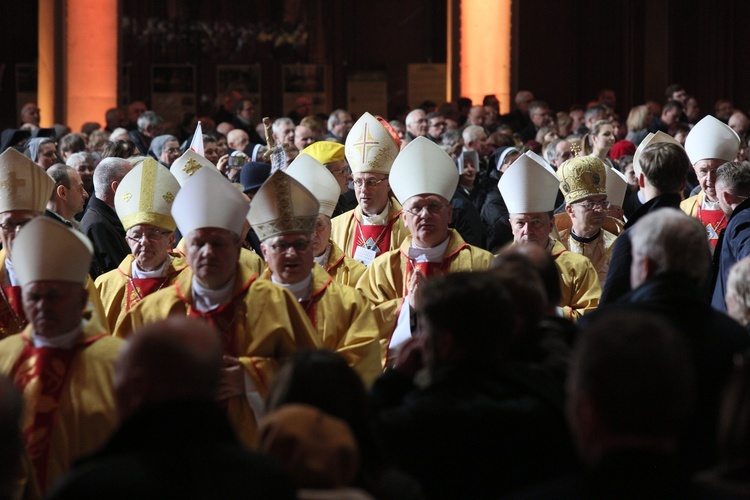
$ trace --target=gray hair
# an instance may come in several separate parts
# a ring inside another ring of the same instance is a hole
[[[292,119],[287,117],[280,117],[273,122],[272,126],[273,134],[278,136],[281,131],[281,127],[286,124],[290,124],[294,127],[294,123]]]
[[[340,124],[341,120],[339,115],[343,113],[347,113],[347,111],[343,109],[335,109],[329,116],[327,124],[328,130],[332,130],[333,126]]]
[[[655,276],[670,272],[681,274],[695,280],[698,284],[704,284],[711,273],[711,258],[704,226],[696,219],[676,209],[664,208],[650,213],[641,218],[633,227],[630,236],[632,243],[634,262],[637,256],[649,258],[656,266]]]
[[[131,170],[131,164],[125,159],[114,157],[109,157],[102,160],[98,165],[94,172],[93,179],[95,192],[98,196],[102,196],[110,189],[113,182],[119,182]]]
[[[145,111],[137,120],[137,124],[138,130],[142,132],[146,130],[146,128],[150,126],[152,127],[158,124],[163,123],[163,119],[153,111]]]
[[[565,139],[559,138],[554,140],[549,143],[546,149],[545,155],[547,162],[552,162],[557,160],[557,153],[556,148],[558,144],[562,141],[567,140]]]
[[[729,315],[741,324],[746,325],[750,322],[750,257],[745,257],[734,264],[728,274],[726,294],[726,302]]]
[[[417,116],[420,113],[426,117],[426,113],[421,108],[417,108],[408,113],[408,114],[405,119],[405,125],[408,127],[412,124],[416,123],[418,119]]]
[[[78,152],[70,155],[65,163],[66,165],[76,169],[83,164],[92,164],[95,162],[94,157],[91,153],[85,152]]]
[[[469,125],[463,130],[462,135],[465,144],[476,141],[481,133],[487,134],[486,133],[483,127],[474,125]]]

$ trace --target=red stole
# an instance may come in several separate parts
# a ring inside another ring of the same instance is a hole
[[[702,222],[706,229],[708,239],[714,248],[718,241],[718,237],[720,233],[727,226],[727,218],[725,213],[721,210],[710,210],[702,209],[699,204],[696,216]]]
[[[353,241],[353,245],[351,251],[351,255],[355,255],[357,247],[362,246],[371,250],[377,248],[376,254],[381,255],[390,250],[390,237],[393,225],[398,218],[393,218],[385,225],[364,225],[357,219],[356,224],[355,237]]]
[[[10,335],[21,332],[28,322],[22,307],[22,291],[20,286],[6,286],[2,285],[2,292],[3,299],[0,303],[0,338],[4,338]]]
[[[47,473],[52,437],[61,395],[69,377],[71,364],[78,350],[107,335],[101,334],[79,342],[70,349],[63,349],[47,347],[34,347],[32,342],[24,336],[25,344],[20,356],[13,368],[13,380],[22,392],[26,406],[22,430],[28,454],[34,468],[40,489],[44,493],[47,488]]]
[[[126,312],[129,311],[145,297],[158,290],[166,283],[169,278],[168,276],[161,278],[128,278],[126,289]]]

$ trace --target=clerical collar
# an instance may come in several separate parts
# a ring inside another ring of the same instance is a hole
[[[227,284],[218,289],[209,289],[201,286],[193,275],[192,283],[193,307],[201,312],[209,312],[229,302],[231,299],[235,281],[234,279],[230,279]]]
[[[713,202],[709,200],[704,195],[704,200],[702,204],[701,209],[705,210],[714,211],[721,210],[721,207],[718,201],[714,202]]]
[[[386,225],[388,221],[388,215],[390,211],[391,205],[390,199],[385,208],[381,213],[374,215],[370,216],[362,212],[362,225]]]
[[[77,327],[69,332],[50,338],[38,335],[34,332],[32,335],[32,340],[34,347],[39,348],[46,347],[50,348],[69,349],[73,347],[81,335],[83,330],[83,319]]]
[[[166,271],[168,267],[172,260],[172,256],[168,255],[163,263],[160,267],[154,270],[150,271],[144,271],[139,268],[137,264],[136,260],[133,260],[131,267],[131,274],[132,278],[136,279],[153,278],[160,278],[166,276]]]
[[[326,249],[323,254],[319,256],[314,258],[315,263],[324,268],[325,269],[327,269],[327,266],[330,254],[331,248],[331,244],[329,243],[326,247]]]
[[[423,248],[416,245],[413,240],[408,252],[408,257],[417,262],[442,262],[450,240],[449,236],[443,242],[436,246],[431,248]]]
[[[601,230],[600,228],[593,236],[589,237],[583,237],[579,236],[574,233],[572,228],[571,227],[570,235],[572,239],[582,244],[586,244],[590,243],[594,241],[599,237]]]
[[[286,284],[278,282],[272,273],[271,278],[272,282],[286,289],[294,295],[299,301],[303,301],[309,299],[311,294],[310,287],[312,276],[312,271],[300,282],[292,284]]]
[[[11,286],[20,286],[20,283],[14,271],[13,265],[11,261],[6,257],[5,261],[6,275],[8,280]]]

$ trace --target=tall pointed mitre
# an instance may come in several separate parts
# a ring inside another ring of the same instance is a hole
[[[633,165],[635,176],[637,177],[641,174],[642,170],[639,162],[640,156],[646,147],[652,144],[661,143],[665,142],[674,144],[681,147],[683,146],[673,137],[661,131],[657,131],[656,133],[649,133],[641,142],[636,150],[633,160]]]
[[[43,213],[50,198],[55,185],[54,180],[46,173],[44,169],[24,155],[10,147],[0,155],[0,213],[12,210],[29,210]]]
[[[281,235],[297,233],[313,233],[319,210],[319,203],[313,194],[298,181],[283,171],[275,171],[263,185],[253,199],[247,219],[261,241]]]
[[[737,133],[726,124],[712,116],[708,115],[698,122],[690,131],[685,142],[685,149],[692,164],[695,165],[698,161],[706,159],[719,159],[726,162],[734,160],[737,155],[741,142],[740,138]]]
[[[47,217],[37,217],[26,224],[15,239],[13,246],[13,260],[14,270],[22,286],[35,281],[62,281],[86,284],[94,247],[85,235]]]
[[[306,154],[301,154],[292,162],[285,172],[304,186],[314,195],[320,204],[319,213],[331,217],[336,206],[340,195],[340,187],[334,175],[316,159]]]
[[[392,167],[389,182],[394,194],[402,205],[412,196],[426,194],[436,194],[450,201],[454,194],[459,180],[458,170],[455,164],[445,151],[430,140],[424,137],[418,137],[410,142],[398,156]]]
[[[590,197],[603,195],[607,195],[606,184],[607,173],[603,163],[599,158],[592,156],[578,156],[570,159],[563,163],[557,172],[560,181],[559,188],[565,197],[565,201],[569,204]]]
[[[365,112],[357,121],[347,135],[345,147],[345,155],[353,172],[365,173],[365,172],[388,175],[399,152],[398,144],[391,134],[379,120],[369,113]]]
[[[498,182],[498,187],[509,211],[512,214],[549,212],[554,210],[557,193],[559,186],[559,180],[553,169],[537,155],[530,151],[521,156],[509,166]]]
[[[200,170],[216,175],[218,177],[223,177],[216,167],[209,161],[194,151],[188,150],[179,158],[173,163],[169,170],[182,187],[193,175]]]
[[[171,213],[181,233],[185,236],[196,229],[207,228],[217,228],[229,230],[239,236],[242,235],[245,219],[249,206],[249,200],[226,179],[222,176],[213,174],[201,169],[182,185],[174,200]]]
[[[610,167],[606,167],[606,185],[607,197],[611,204],[622,207],[628,186],[627,177],[619,171]]]
[[[122,180],[117,189],[115,200],[115,209],[125,229],[141,224],[150,224],[173,232],[177,225],[171,213],[172,204],[181,187],[170,171],[153,159],[149,157],[132,169]]]
[[[318,141],[308,146],[300,152],[302,154],[306,154],[311,156],[320,163],[325,165],[346,159],[345,158],[344,145],[336,142],[322,140],[324,141]]]

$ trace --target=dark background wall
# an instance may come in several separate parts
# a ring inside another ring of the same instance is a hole
[[[204,2],[129,0],[121,2],[120,63],[129,69],[123,85],[131,99],[150,99],[150,65],[190,63],[196,66],[196,102],[200,112],[209,112],[221,90],[216,87],[216,65],[258,63],[262,71],[262,108],[267,115],[283,114],[281,95],[281,65],[298,62],[331,65],[331,107],[346,107],[346,76],[358,70],[380,70],[387,75],[388,109],[391,116],[407,105],[407,64],[446,61],[446,13],[449,0],[380,0],[373,2],[342,0],[261,0]],[[648,99],[663,100],[664,87],[678,81],[697,97],[704,112],[710,112],[717,98],[730,98],[740,110],[750,108],[750,67],[746,55],[750,2],[743,0],[665,0],[661,1],[519,0],[513,3],[512,90],[529,89],[559,110],[594,99],[598,89],[605,87],[616,90],[620,114]],[[37,2],[1,2],[0,20],[0,129],[17,124],[14,64],[36,62],[37,40]],[[269,41],[259,41],[258,32],[269,34]]]

